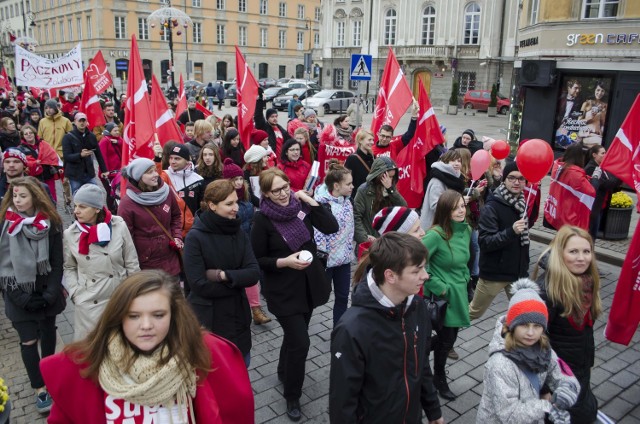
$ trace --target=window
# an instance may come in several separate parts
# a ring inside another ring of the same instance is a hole
[[[435,20],[436,17],[435,12],[435,7],[429,6],[424,9],[422,19],[422,26],[421,45],[434,45]]]
[[[303,5],[298,5],[298,11],[297,15],[298,19],[304,19],[305,17],[305,6]]]
[[[314,16],[315,21],[320,21],[321,14],[321,10],[320,7],[315,7]]]
[[[51,39],[52,43],[56,43],[56,23],[54,22],[51,23],[51,28],[52,32],[51,35]]]
[[[534,25],[538,22],[539,4],[539,0],[531,0],[530,3],[530,25]]]
[[[169,29],[167,28],[161,27],[160,32],[161,37],[160,37],[162,42],[163,41],[168,42],[169,40]]]
[[[87,39],[91,39],[92,37],[92,21],[91,16],[86,16],[87,34]]]
[[[147,22],[146,18],[138,18],[138,38],[141,40],[148,40],[149,38],[149,34],[148,29]]]
[[[266,63],[259,63],[258,67],[259,73],[259,74],[258,78],[267,78],[268,76],[268,64]]]
[[[82,40],[82,33],[83,35],[82,28],[82,21],[80,17],[79,17],[77,18],[76,19],[76,23],[78,39],[81,40]]]
[[[73,24],[72,19],[68,19],[68,33],[69,41],[74,41],[73,34]]]
[[[202,24],[198,22],[199,23],[193,23],[193,35],[192,37],[193,43],[202,43]]]
[[[50,25],[46,24],[44,26],[44,38],[40,38],[43,40],[48,40],[49,38],[49,26]]]
[[[65,42],[66,41],[65,37],[64,22],[62,21],[59,22],[60,34],[60,40],[61,42]]]
[[[201,0],[192,0],[192,7],[201,7]]]
[[[225,0],[217,0],[216,4],[216,8],[219,10],[225,10],[226,6],[225,4]]]
[[[302,50],[305,48],[304,45],[304,32],[300,31],[297,34],[297,48],[298,50]]]
[[[239,43],[237,43],[241,46],[247,46],[247,27],[245,26],[240,26],[239,29],[239,37],[238,35]]]
[[[260,31],[260,47],[267,47],[268,39],[268,35],[267,28],[261,28]]]
[[[238,11],[241,12],[246,12],[246,0],[239,0]]]
[[[125,17],[120,16],[116,16],[115,19],[115,38],[118,39],[122,39],[126,38]]]
[[[357,21],[353,21],[353,41],[352,45],[355,47],[360,47],[361,45],[362,31],[362,21],[360,20],[355,20]]]
[[[339,69],[334,69],[334,87],[337,88],[342,88],[344,84],[344,70],[341,68],[337,68]]]
[[[479,40],[480,12],[480,7],[475,3],[469,3],[465,9],[464,22],[464,44],[478,44]]]
[[[346,25],[344,21],[341,21],[337,22],[337,33],[336,46],[339,47],[344,47],[345,45],[345,27]]]
[[[260,0],[259,9],[259,13],[262,15],[267,15],[268,9],[268,4],[267,0]]]
[[[286,46],[286,30],[279,30],[278,45],[278,46],[280,49],[284,49]]]
[[[278,78],[285,78],[286,76],[286,65],[279,65],[278,72]]]
[[[216,29],[216,37],[217,43],[218,45],[222,45],[226,43],[225,38],[225,25],[219,24],[217,24]]]
[[[467,91],[475,89],[476,79],[476,72],[458,72],[459,86],[459,95],[464,95]]]
[[[619,0],[583,0],[583,13],[582,15],[584,19],[611,18],[617,16],[618,12]]]
[[[282,17],[286,17],[287,13],[287,4],[284,2],[280,2],[279,5],[279,16]]]
[[[396,34],[397,14],[394,9],[390,9],[385,13],[384,24],[384,45],[395,45],[396,39]]]
[[[314,32],[314,48],[319,48],[320,46],[320,39],[319,32]]]

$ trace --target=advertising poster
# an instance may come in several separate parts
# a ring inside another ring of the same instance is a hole
[[[555,146],[563,150],[575,143],[582,142],[587,148],[596,145],[601,145],[606,128],[609,97],[612,79],[608,77],[589,77],[565,75],[561,82],[561,91],[559,96],[556,117]]]

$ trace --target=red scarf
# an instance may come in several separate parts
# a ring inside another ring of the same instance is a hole
[[[101,246],[105,246],[111,239],[111,223],[112,215],[108,209],[104,208],[105,214],[105,221],[92,226],[88,226],[79,222],[76,219],[75,224],[81,232],[79,240],[79,253],[86,256],[89,252],[90,244],[98,243]]]
[[[40,231],[44,230],[49,227],[46,222],[47,216],[39,212],[33,217],[24,217],[14,212],[10,209],[8,209],[4,218],[11,223],[8,229],[8,235],[14,236],[22,230],[23,225],[31,225]]]

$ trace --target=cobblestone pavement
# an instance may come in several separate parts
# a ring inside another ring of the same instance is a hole
[[[620,271],[619,267],[599,262],[602,284],[601,293],[605,312],[596,324],[596,363],[592,373],[592,385],[601,409],[615,421],[621,423],[640,423],[640,333],[636,333],[629,347],[607,342],[602,334]],[[471,327],[461,330],[455,347],[460,356],[459,361],[449,361],[448,374],[452,391],[459,395],[456,400],[448,402],[442,399],[444,419],[449,423],[474,423],[478,404],[483,390],[482,380],[488,345],[497,318],[506,312],[507,298],[501,292],[483,318],[474,322]],[[288,423],[282,391],[276,372],[279,349],[282,339],[282,330],[274,319],[270,324],[252,327],[252,358],[249,372],[255,396],[256,423]],[[310,323],[311,346],[306,367],[306,375],[301,402],[304,417],[302,422],[315,423],[328,423],[329,356],[333,297],[328,304],[316,309]],[[12,423],[21,424],[44,423],[45,419],[35,411],[34,396],[21,360],[17,335],[4,313],[4,302],[0,300],[0,374],[8,384],[13,405]],[[495,121],[481,115],[474,117],[452,117],[444,124],[460,132],[466,127],[485,128],[489,121],[498,138],[500,129],[507,124],[503,117]],[[73,305],[69,304],[65,312],[58,317],[59,349],[73,338]],[[531,246],[531,256],[534,261],[546,246],[535,241]],[[629,239],[620,243],[623,253],[628,246]],[[63,214],[67,226],[70,222],[70,216]]]

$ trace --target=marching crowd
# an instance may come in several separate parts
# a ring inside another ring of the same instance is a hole
[[[272,320],[262,309],[260,294],[283,330],[277,371],[290,420],[299,421],[303,415],[300,403],[310,342],[308,327],[314,308],[326,304],[334,291],[329,404],[331,423],[421,422],[423,411],[429,422],[444,423],[439,398],[456,399],[447,379],[446,360],[460,358],[454,348],[459,329],[473,325],[503,289],[510,301],[505,315],[498,320],[490,345],[477,421],[496,423],[587,423],[595,421],[598,403],[590,388],[590,370],[594,363],[593,323],[602,314],[594,240],[611,192],[620,183],[599,168],[605,148],[592,148],[586,156],[581,145],[570,146],[553,167],[551,177],[592,199],[586,216],[569,197],[556,194],[558,214],[545,205],[543,222],[559,231],[538,260],[533,275],[529,276],[529,230],[539,217],[540,187],[527,181],[511,156],[504,161],[493,159],[479,182],[471,179],[471,156],[486,146],[468,129],[450,147],[441,144],[428,153],[422,208],[411,209],[397,188],[399,173],[395,158],[414,136],[419,109],[414,103],[408,131],[399,136],[386,124],[375,134],[342,115],[326,125],[300,103],[294,106],[286,129],[278,123],[278,112],[258,97],[251,140],[241,140],[233,115],[203,117],[193,97],[177,120],[183,124],[184,139],[154,145],[154,158],[137,158],[122,168],[122,99],[103,102],[106,125],[91,127],[85,114],[77,111],[77,97],[38,99],[21,93],[2,100],[0,140],[4,165],[0,184],[0,281],[6,315],[19,335],[22,359],[39,409],[51,423],[100,422],[253,423],[253,395],[247,371],[251,361],[251,321],[260,326]],[[324,180],[314,183],[310,175],[322,141],[353,145],[354,153],[343,163],[334,159],[324,162]],[[74,342],[55,355],[56,319],[68,302],[75,304]],[[65,203],[73,210],[73,222],[66,230],[56,209],[56,183],[63,179]]]

